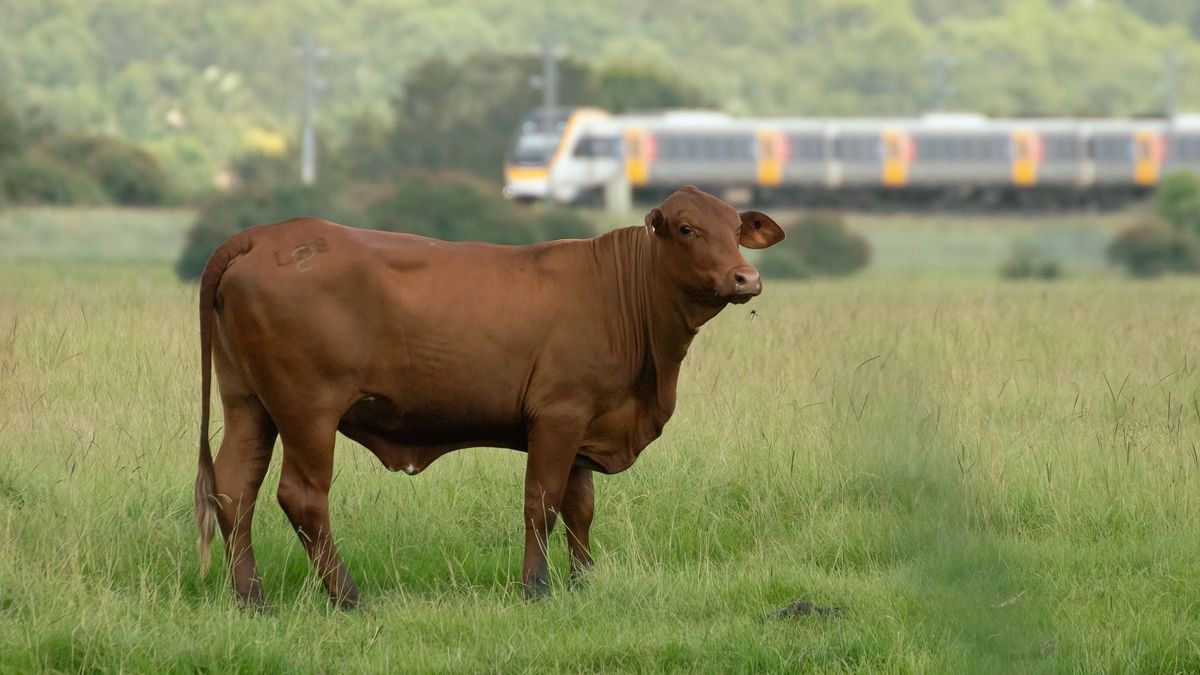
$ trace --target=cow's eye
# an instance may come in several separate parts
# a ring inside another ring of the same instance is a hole
[[[681,235],[688,236],[692,234],[693,230],[689,225],[685,224],[681,226],[679,231]]]

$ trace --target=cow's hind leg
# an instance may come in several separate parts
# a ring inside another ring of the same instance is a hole
[[[225,426],[220,449],[214,461],[215,494],[218,505],[218,521],[225,543],[226,555],[230,565],[235,592],[242,603],[254,607],[265,607],[265,602],[252,548],[251,527],[257,495],[269,465],[277,432],[274,424],[257,398],[248,396],[222,396]]]
[[[593,470],[575,465],[569,475],[563,500],[562,511],[570,557],[571,579],[573,584],[579,584],[582,580],[582,576],[593,564],[590,549],[590,529],[594,512]]]
[[[350,608],[358,606],[360,600],[359,591],[345,564],[337,551],[331,531],[328,507],[328,494],[332,482],[336,420],[330,423],[309,419],[300,421],[293,427],[281,426],[284,451],[283,463],[278,493],[279,502],[306,550],[331,598],[338,606]]]

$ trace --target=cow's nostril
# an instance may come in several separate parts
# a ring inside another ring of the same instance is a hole
[[[735,274],[735,280],[738,285],[746,283],[747,279],[745,274],[739,272]]]

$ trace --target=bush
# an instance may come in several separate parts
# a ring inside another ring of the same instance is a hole
[[[787,228],[788,236],[783,242],[763,251],[758,266],[764,276],[783,278],[805,278],[813,276],[843,276],[851,274],[866,266],[870,259],[870,245],[864,237],[846,228],[844,220],[838,213],[813,213],[805,216],[793,225]]]
[[[23,131],[19,120],[15,112],[7,102],[0,100],[0,161],[19,153],[24,143],[23,138]]]
[[[272,223],[303,216],[320,217],[352,225],[362,215],[347,207],[336,195],[322,188],[291,184],[268,189],[250,190],[217,196],[203,207],[188,234],[188,238],[181,256],[176,265],[176,272],[181,279],[198,280],[208,259],[220,244],[233,234],[257,225]]]
[[[521,208],[500,196],[499,190],[490,183],[460,174],[411,171],[402,174],[392,183],[390,193],[371,207],[368,212],[371,226],[380,230],[400,231],[452,241],[481,241],[504,244],[526,244],[560,238],[591,237],[591,228],[587,221],[573,212],[563,209],[549,209],[541,213]]]
[[[546,241],[561,239],[578,239],[592,237],[595,233],[592,223],[577,210],[559,207],[550,207],[543,212],[540,217],[540,235],[539,240]]]
[[[1000,273],[1003,278],[1010,279],[1057,279],[1061,273],[1060,267],[1057,261],[1042,254],[1031,244],[1027,242],[1019,242],[1014,246],[1010,257],[1001,267]]]
[[[1200,234],[1200,177],[1190,172],[1179,172],[1167,176],[1160,184],[1154,196],[1154,209],[1157,215],[1176,227]]]
[[[58,158],[47,154],[37,149],[31,149],[3,163],[4,192],[15,202],[22,203],[66,204],[102,204],[109,201],[102,186],[88,173]]]
[[[299,158],[292,154],[274,155],[252,153],[239,157],[231,163],[230,170],[237,176],[238,186],[252,190],[270,189],[272,186],[285,185],[297,181],[300,165]]]
[[[1124,266],[1132,275],[1140,277],[1151,277],[1166,273],[1194,273],[1200,271],[1200,240],[1192,232],[1176,228],[1161,222],[1152,221],[1131,226],[1119,233],[1110,244],[1107,250],[1107,257],[1111,262]]]
[[[95,178],[112,201],[122,204],[135,205],[151,205],[164,203],[170,196],[169,180],[155,158],[148,153],[119,139],[101,136],[67,135],[49,139],[38,145],[41,150],[74,166],[83,168]]]

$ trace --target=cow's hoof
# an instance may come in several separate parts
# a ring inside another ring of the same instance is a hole
[[[260,595],[239,598],[239,605],[242,610],[256,614],[269,614],[273,611],[273,607],[265,598]]]
[[[362,603],[361,598],[356,588],[353,592],[344,594],[339,597],[330,596],[331,601],[335,607],[341,610],[355,610],[360,608]]]
[[[576,564],[571,571],[569,586],[573,590],[579,589],[586,586],[588,582],[588,578],[593,565],[592,561],[588,560]]]
[[[543,580],[527,584],[522,584],[522,594],[525,600],[530,601],[539,601],[549,597],[549,586],[547,581]]]

